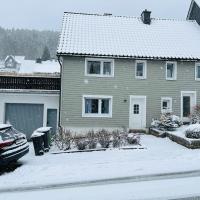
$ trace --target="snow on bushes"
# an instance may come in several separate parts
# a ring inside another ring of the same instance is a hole
[[[193,110],[190,116],[191,123],[193,124],[200,123],[200,105],[196,105]]]
[[[189,125],[185,131],[185,135],[187,138],[200,139],[200,124],[191,124],[193,125]]]
[[[138,145],[140,141],[140,137],[139,133],[129,133],[118,130],[115,130],[111,132],[104,129],[99,130],[95,132],[91,130],[86,133],[81,135],[79,134],[73,133],[69,130],[65,130],[64,128],[60,128],[58,132],[53,139],[54,139],[54,143],[58,148],[60,150],[67,150],[77,148],[75,149],[81,150],[90,149],[94,149],[98,147],[96,146],[103,148],[110,148],[108,147],[114,148],[118,148],[122,146],[131,145]]]
[[[182,124],[182,122],[178,116],[174,115],[171,113],[165,113],[161,115],[160,120],[153,120],[152,124],[151,122],[151,127],[160,129],[161,130],[167,130],[172,131],[181,126]]]

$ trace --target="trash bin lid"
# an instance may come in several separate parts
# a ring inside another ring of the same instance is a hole
[[[41,132],[34,131],[32,135],[31,134],[31,138],[39,137],[45,135],[43,134],[45,133]]]
[[[41,127],[37,129],[36,128],[36,132],[46,132],[52,129],[52,127]]]

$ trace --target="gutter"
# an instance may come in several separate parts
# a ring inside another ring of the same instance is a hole
[[[61,60],[60,61],[61,56],[59,55],[57,55],[58,60],[60,67],[60,84],[59,99],[59,112],[58,125],[59,129],[61,126],[61,98],[62,84],[62,70],[63,66]]]

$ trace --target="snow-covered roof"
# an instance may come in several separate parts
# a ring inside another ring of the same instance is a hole
[[[130,17],[92,14],[76,13],[71,13],[65,12],[63,19],[63,24],[58,47],[57,52],[58,55],[81,55],[121,57],[153,58],[186,59],[200,59],[200,28],[195,21],[162,19],[152,19],[151,24],[147,25],[142,22],[140,18]]]
[[[194,0],[198,5],[200,8],[200,0]]]
[[[35,60],[25,60],[25,57],[23,56],[15,56],[14,58],[21,64],[18,71],[16,72],[19,74],[35,74],[40,73],[44,74],[46,73],[50,74],[55,73],[59,73],[60,71],[60,67],[59,63],[53,60],[51,61],[44,61],[41,63],[36,63]],[[0,64],[0,72],[13,72],[6,68],[5,67],[2,62],[2,64]]]

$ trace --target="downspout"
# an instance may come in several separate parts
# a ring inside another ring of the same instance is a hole
[[[61,60],[60,61],[61,56],[59,55],[57,55],[58,61],[60,65],[60,85],[59,100],[59,112],[58,125],[59,129],[61,126],[61,97],[62,83],[62,70],[63,66]]]

